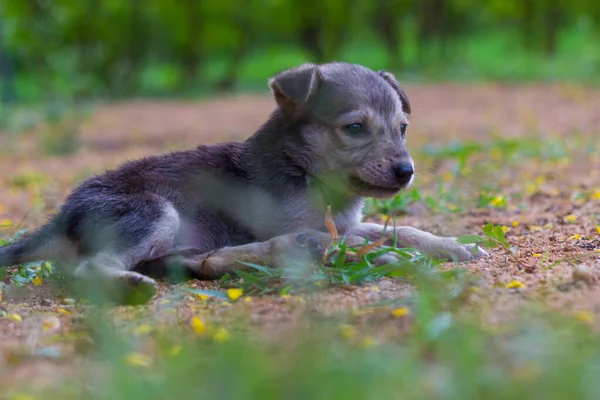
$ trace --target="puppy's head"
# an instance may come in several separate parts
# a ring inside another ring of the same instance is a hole
[[[376,72],[362,66],[343,63],[332,63],[323,65],[307,64],[282,72],[270,80],[270,85],[286,124],[290,125],[289,136],[285,138],[288,155],[301,165],[310,177],[322,182],[331,187],[354,195],[383,198],[392,196],[412,183],[414,172],[414,164],[406,149],[405,140],[409,114],[411,110],[408,98],[392,74],[382,71]]]

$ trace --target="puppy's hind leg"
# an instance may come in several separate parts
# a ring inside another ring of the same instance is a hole
[[[137,304],[144,303],[152,297],[156,290],[156,282],[149,277],[131,270],[137,264],[158,254],[167,252],[173,248],[175,239],[180,227],[180,220],[179,215],[173,206],[167,202],[162,202],[158,211],[152,214],[139,208],[126,216],[127,223],[123,222],[119,226],[119,230],[112,229],[109,234],[101,236],[109,239],[77,267],[74,272],[75,277],[84,281],[82,287],[85,291],[86,296],[92,295],[98,301],[115,301],[121,304]],[[130,198],[129,204],[133,203]]]
[[[146,302],[154,295],[156,282],[152,279],[137,272],[127,270],[132,255],[124,254],[112,254],[108,252],[101,252],[81,263],[74,271],[74,276],[82,282],[81,288],[84,296],[95,302],[103,302],[108,301],[120,304],[142,304]]]

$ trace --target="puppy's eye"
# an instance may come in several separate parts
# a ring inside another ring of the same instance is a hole
[[[363,125],[359,123],[355,123],[345,127],[346,132],[351,136],[359,136],[365,133],[365,129]]]
[[[405,137],[406,134],[407,124],[401,124],[401,133],[402,137]]]

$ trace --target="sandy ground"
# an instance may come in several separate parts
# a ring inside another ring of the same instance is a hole
[[[500,250],[491,250],[488,258],[459,266],[480,278],[469,303],[486,323],[495,324],[517,309],[536,303],[567,313],[574,313],[594,324],[600,316],[600,211],[600,158],[597,138],[600,133],[600,90],[570,85],[443,85],[406,87],[414,109],[409,130],[409,146],[415,156],[423,190],[431,190],[435,178],[447,173],[448,163],[418,156],[426,145],[473,141],[484,144],[499,139],[529,139],[543,146],[546,139],[565,142],[566,160],[508,163],[496,170],[481,169],[480,173],[452,179],[456,187],[475,197],[485,182],[502,188],[502,193],[519,199],[517,206],[472,208],[460,213],[435,213],[420,208],[401,218],[399,222],[447,236],[481,232],[483,225],[490,222],[506,226],[508,242],[516,249],[517,262]],[[97,106],[77,132],[82,144],[78,151],[68,156],[45,156],[38,140],[43,128],[20,134],[0,133],[0,220],[6,226],[0,235],[7,237],[17,224],[31,229],[57,207],[76,181],[132,158],[205,143],[242,139],[250,135],[267,118],[274,104],[269,96],[247,95],[198,101],[131,101]],[[348,320],[368,326],[378,337],[396,337],[410,327],[406,320],[390,317],[389,307],[375,307],[365,311],[364,306],[383,303],[410,304],[411,287],[388,278],[364,287],[339,287],[309,295],[285,297],[256,297],[229,305],[182,294],[181,288],[165,284],[148,307],[123,307],[114,309],[115,318],[122,326],[137,325],[141,314],[154,326],[185,322],[198,313],[221,324],[241,318],[250,320],[267,337],[293,332],[304,316],[345,315]],[[4,290],[0,311],[22,319],[0,318],[0,385],[13,385],[36,376],[36,385],[43,386],[55,376],[69,370],[73,356],[85,355],[86,341],[79,317],[83,311],[46,283]],[[215,282],[191,282],[190,286],[219,289]],[[61,350],[57,357],[47,352],[55,347]],[[513,281],[521,282],[514,289],[506,288]]]

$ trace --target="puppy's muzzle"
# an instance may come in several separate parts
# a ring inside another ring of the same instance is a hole
[[[407,162],[401,162],[394,165],[393,168],[394,174],[399,184],[404,185],[408,184],[411,180],[414,174],[414,169],[412,164]]]

